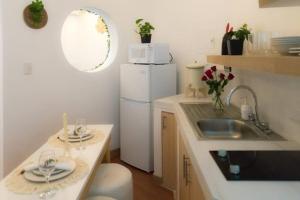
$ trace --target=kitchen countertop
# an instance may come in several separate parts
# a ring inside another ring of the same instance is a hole
[[[285,200],[300,200],[300,181],[289,182],[287,181],[237,181],[233,182],[227,181],[209,153],[210,150],[218,150],[222,149],[229,150],[300,150],[300,146],[298,143],[291,141],[243,141],[221,140],[198,140],[194,131],[179,103],[206,103],[211,101],[207,98],[186,98],[182,95],[178,95],[161,99],[155,101],[155,107],[175,114],[179,130],[191,159],[193,165],[196,171],[199,181],[202,185],[205,195],[207,199],[222,200]]]

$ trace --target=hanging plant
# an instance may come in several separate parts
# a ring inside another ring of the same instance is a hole
[[[37,29],[44,27],[46,25],[48,18],[47,13],[44,8],[44,4],[43,4],[42,0],[33,0],[31,4],[26,7],[24,11],[24,18],[25,22],[28,26],[32,28]]]
[[[29,6],[29,8],[32,20],[36,23],[38,24],[41,23],[42,19],[42,11],[44,10],[44,6],[42,1],[40,0],[35,0],[37,1],[33,1]]]

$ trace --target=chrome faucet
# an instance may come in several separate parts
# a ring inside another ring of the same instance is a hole
[[[252,115],[252,118],[250,115],[250,119],[254,121],[256,126],[259,128],[263,128],[264,125],[265,127],[264,123],[261,123],[259,119],[258,112],[258,108],[257,97],[255,93],[249,86],[244,85],[240,85],[238,86],[237,86],[230,91],[226,99],[226,103],[228,107],[229,106],[231,105],[231,100],[232,96],[237,90],[241,89],[245,89],[249,91],[252,95],[254,99],[255,105],[254,110],[255,108],[255,111],[254,120]]]

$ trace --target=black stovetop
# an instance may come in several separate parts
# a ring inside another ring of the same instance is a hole
[[[232,181],[300,181],[300,151],[227,151],[227,156],[223,157],[218,156],[218,151],[210,151],[210,153],[214,159],[223,174],[227,180]],[[240,174],[231,174],[229,168],[230,164],[240,166]]]

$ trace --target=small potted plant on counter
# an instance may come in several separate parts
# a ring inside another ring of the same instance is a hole
[[[243,53],[243,48],[244,40],[247,39],[248,41],[248,37],[251,32],[250,31],[248,28],[247,24],[245,24],[236,31],[232,31],[232,28],[229,34],[231,36],[227,41],[228,54],[231,55],[242,55]]]
[[[152,37],[151,31],[156,29],[148,22],[144,22],[144,19],[137,19],[136,22],[137,29],[137,33],[141,36],[141,42],[144,43],[150,43],[151,41],[151,35]]]
[[[221,112],[225,111],[224,110],[224,106],[221,96],[223,91],[224,93],[224,88],[229,82],[230,81],[234,79],[234,75],[231,73],[226,74],[221,72],[218,72],[216,66],[212,66],[211,68],[205,71],[202,77],[202,81],[206,82],[206,83],[209,87],[208,95],[213,95],[212,101],[213,99],[213,105],[216,111]]]

